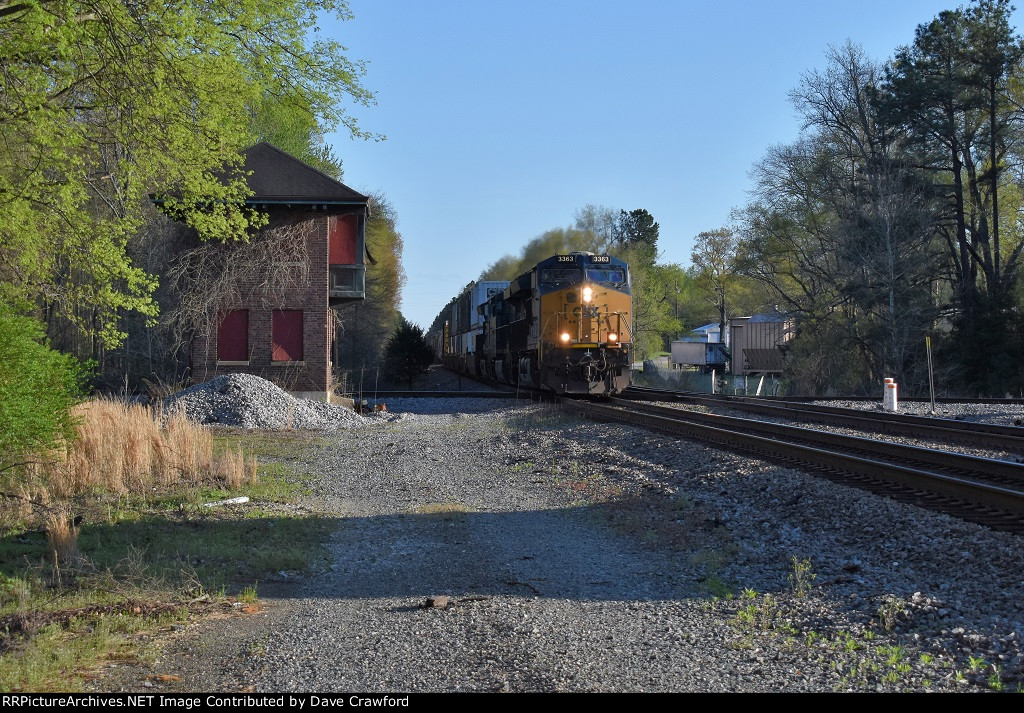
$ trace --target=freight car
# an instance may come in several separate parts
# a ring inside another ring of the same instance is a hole
[[[440,339],[443,363],[454,370],[511,384],[541,387],[558,393],[608,395],[621,392],[630,385],[633,354],[630,275],[626,263],[612,256],[580,252],[550,257],[508,283],[483,282],[472,285],[452,302]]]

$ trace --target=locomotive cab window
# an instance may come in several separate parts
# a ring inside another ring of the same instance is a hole
[[[592,282],[609,283],[624,283],[624,273],[621,269],[601,268],[591,267],[587,269],[587,279]]]
[[[546,268],[541,271],[540,282],[545,283],[575,283],[580,281],[582,276],[581,270],[577,268]]]

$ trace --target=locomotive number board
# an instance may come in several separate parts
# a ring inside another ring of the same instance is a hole
[[[607,255],[596,255],[590,257],[591,263],[609,263],[611,258]],[[573,255],[557,255],[557,262],[562,263],[570,263],[575,262],[577,256]]]

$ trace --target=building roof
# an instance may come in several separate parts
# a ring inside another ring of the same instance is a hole
[[[754,314],[754,316],[750,318],[750,322],[786,322],[788,318],[785,315],[778,312],[767,312],[762,314]]]
[[[695,332],[699,332],[720,331],[720,323],[716,322],[699,327],[691,331]]]
[[[246,176],[247,185],[255,194],[246,201],[250,203],[284,203],[338,205],[367,204],[368,198],[322,172],[267,142],[260,142],[243,152],[244,160],[243,171],[250,174]]]

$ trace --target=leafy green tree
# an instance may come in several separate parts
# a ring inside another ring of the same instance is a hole
[[[6,305],[0,304],[0,474],[28,459],[63,445],[74,437],[74,421],[69,411],[81,395],[82,366],[73,358],[50,349],[46,343],[42,325],[34,319],[16,313]]]
[[[370,103],[373,96],[361,86],[362,64],[346,59],[343,47],[312,33],[322,12],[349,18],[345,0],[173,0],[169,2],[108,0],[0,1],[0,298],[38,300],[48,321],[58,314],[110,346],[124,338],[117,319],[125,310],[153,316],[157,310],[151,296],[156,281],[129,261],[125,246],[141,225],[148,193],[162,199],[166,211],[193,226],[204,239],[244,239],[264,222],[263,216],[240,203],[248,191],[238,171],[240,152],[252,139],[250,116],[264,101],[298,97],[322,131],[341,124],[356,136],[366,136],[345,109],[345,102]]]
[[[301,95],[282,97],[264,95],[258,105],[250,110],[252,115],[251,121],[252,143],[268,142],[339,181],[343,180],[342,160],[336,156],[331,146],[325,143],[319,122],[310,105]]]
[[[950,286],[952,302],[947,311],[955,328],[951,337],[952,353],[960,364],[961,376],[972,392],[1003,393],[1008,387],[1017,390],[1024,386],[1024,372],[1016,367],[1024,350],[1017,326],[1021,306],[1014,300],[1024,246],[1018,220],[1001,220],[1002,207],[1013,207],[1020,189],[1010,167],[1019,168],[1022,159],[1020,125],[1024,117],[1018,91],[1024,53],[1022,41],[1008,23],[1012,7],[1004,0],[979,0],[970,7],[940,13],[931,22],[918,26],[913,44],[898,51],[888,71],[878,103],[890,122],[910,137],[909,162],[924,168],[932,185],[939,188],[945,198],[936,224],[948,257],[944,276]]]
[[[641,256],[646,256],[647,250],[646,245],[623,250],[618,256],[629,264],[632,287],[632,336],[637,356],[641,359],[652,357],[665,350],[668,341],[680,331],[681,323],[673,314],[673,295],[670,291],[670,277],[672,266],[647,263]]]
[[[696,270],[698,286],[718,309],[721,334],[725,334],[727,318],[727,300],[731,287],[739,278],[736,268],[736,261],[739,242],[733,231],[727,227],[698,233],[691,255],[691,260]]]
[[[387,342],[384,352],[386,365],[390,375],[406,384],[411,389],[416,379],[425,374],[435,357],[433,348],[418,325],[411,324],[402,316],[401,321]]]
[[[393,331],[393,327],[400,319],[399,307],[405,276],[402,264],[403,239],[397,228],[397,211],[384,195],[376,194],[371,197],[371,215],[366,228],[366,249],[370,257],[366,271],[366,299],[336,310],[337,326],[336,351],[334,357],[335,368],[339,371],[339,378],[353,374],[365,368],[375,368],[380,364],[385,345]]]

